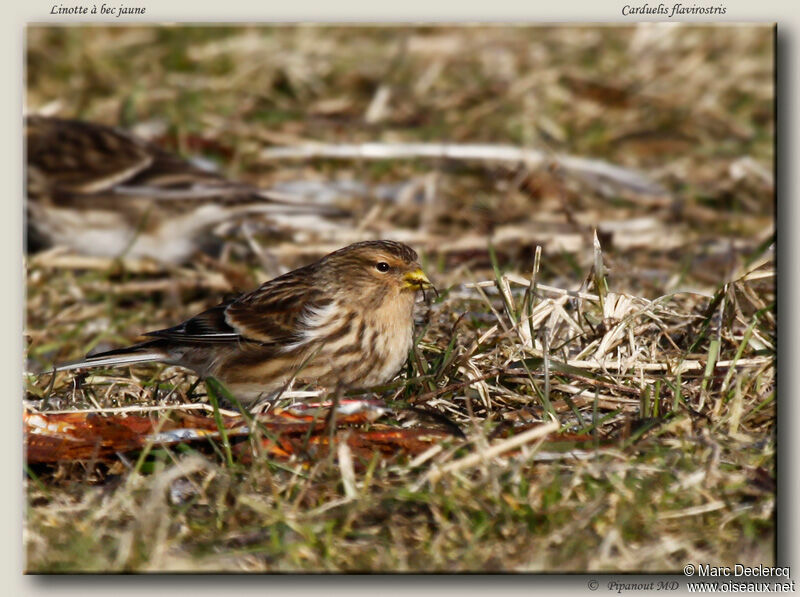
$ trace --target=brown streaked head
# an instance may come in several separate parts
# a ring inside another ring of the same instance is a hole
[[[405,244],[394,241],[382,240],[355,243],[328,255],[319,262],[319,273],[325,272],[330,278],[329,283],[337,284],[348,283],[353,289],[378,288],[395,288],[399,291],[409,290],[414,291],[432,288],[432,285],[420,266],[417,253]]]

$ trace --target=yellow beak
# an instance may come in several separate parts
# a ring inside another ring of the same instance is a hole
[[[404,284],[405,282],[404,288],[414,290],[433,288],[434,287],[420,267],[407,273],[403,278]]]

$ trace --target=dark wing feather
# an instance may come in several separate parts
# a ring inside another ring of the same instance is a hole
[[[219,342],[230,342],[243,340],[242,336],[225,321],[225,310],[231,302],[227,302],[216,306],[193,317],[174,327],[150,332],[144,335],[186,342],[214,343]]]

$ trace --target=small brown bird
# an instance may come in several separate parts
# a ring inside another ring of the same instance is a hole
[[[159,361],[187,367],[202,377],[213,376],[221,380],[244,405],[272,397],[293,378],[326,386],[367,387],[386,383],[400,370],[412,345],[413,309],[416,291],[434,288],[419,265],[416,252],[404,244],[392,241],[368,241],[353,244],[332,253],[313,263],[266,282],[253,291],[209,309],[174,327],[147,333],[154,339],[122,349],[105,352],[55,367],[60,371],[92,366],[109,366]]]
[[[214,237],[208,233],[215,225],[242,215],[267,214],[272,222],[290,226],[301,222],[300,216],[324,217],[341,216],[344,212],[332,207],[275,199],[275,195],[247,184],[231,181],[118,129],[94,123],[30,115],[26,120],[28,248],[33,250],[53,245],[62,245],[82,254],[110,257],[148,257],[164,262],[179,263],[187,261],[203,243]]]

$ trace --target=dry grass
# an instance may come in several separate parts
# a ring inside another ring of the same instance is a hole
[[[222,256],[180,268],[127,260],[91,260],[54,251],[27,260],[27,397],[30,407],[45,410],[175,404],[207,399],[202,384],[189,396],[194,377],[174,367],[154,366],[94,372],[86,380],[62,373],[46,398],[47,378],[32,375],[95,348],[125,344],[143,331],[171,324],[218,301],[226,294],[352,241],[384,235],[417,247],[442,296],[419,309],[418,341],[404,375],[379,394],[398,408],[415,405],[440,412],[465,432],[418,457],[359,461],[342,449],[316,462],[258,460],[247,466],[189,449],[153,449],[145,460],[30,467],[25,535],[29,571],[112,570],[385,571],[677,571],[687,562],[766,564],[775,562],[775,314],[772,35],[770,28],[642,26],[635,28],[151,28],[29,29],[28,107],[133,127],[186,154],[219,160],[228,174],[352,209],[352,221],[321,228],[268,230],[254,222],[219,232],[227,241]],[[538,151],[547,158],[535,163],[459,158],[276,158],[269,145],[333,144],[379,142],[513,145]],[[645,189],[569,167],[562,156],[580,156],[643,173],[655,186]],[[564,432],[558,442],[537,434],[542,422]]]

